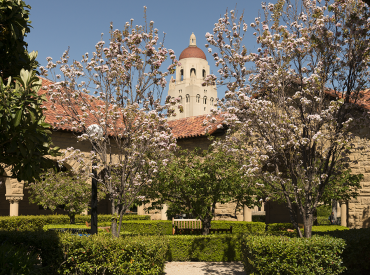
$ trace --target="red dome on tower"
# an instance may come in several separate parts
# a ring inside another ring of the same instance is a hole
[[[193,32],[190,37],[189,43],[189,47],[188,47],[182,51],[182,52],[180,55],[179,60],[187,58],[200,58],[206,60],[207,60],[206,57],[205,53],[199,48],[196,45],[196,37]]]
[[[199,48],[196,46],[190,46],[188,47],[182,51],[180,55],[179,60],[186,58],[200,58],[206,60],[207,60],[206,57],[205,53]]]

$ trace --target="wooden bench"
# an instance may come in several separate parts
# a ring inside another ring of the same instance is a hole
[[[195,219],[174,219],[173,217],[172,221],[173,235],[177,234],[180,235],[201,235],[203,230],[202,229],[202,224],[201,220]],[[231,225],[229,229],[210,229],[209,233],[212,234],[228,233],[232,234],[232,227]]]
[[[98,229],[102,229],[106,231],[106,232],[110,232],[110,228],[112,227],[108,226],[106,227],[98,227]],[[91,223],[89,223],[86,221],[85,223],[87,227],[91,227]]]

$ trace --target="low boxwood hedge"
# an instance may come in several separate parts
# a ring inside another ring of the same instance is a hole
[[[162,274],[168,248],[168,241],[165,237],[155,236],[142,236],[136,237],[132,236],[113,239],[111,234],[104,234],[84,236],[67,233],[36,231],[0,231],[0,245],[5,246],[22,248],[27,255],[39,255],[42,266],[37,267],[37,273],[13,273],[14,274],[126,274]],[[8,264],[18,260],[15,254],[12,258],[7,260]],[[19,261],[20,264],[25,261]]]
[[[328,235],[332,237],[339,238],[344,240],[346,244],[343,254],[343,258],[344,266],[348,269],[342,274],[359,275],[366,275],[370,274],[370,227],[365,229],[353,229],[341,231],[338,230],[336,231],[318,232],[314,234],[321,235]]]
[[[41,259],[42,267],[37,274],[54,274],[59,267],[59,266],[63,261],[63,254],[62,245],[60,241],[59,233],[55,232],[33,231],[0,231],[0,246],[9,245],[17,247],[21,247],[28,251],[29,255],[33,254],[37,254]],[[27,273],[18,273],[21,274],[29,274]]]
[[[0,274],[38,274],[40,269],[37,265],[41,262],[38,259],[37,254],[33,252],[30,253],[25,247],[8,244],[4,244],[0,245]]]
[[[167,236],[169,243],[169,248],[167,254],[167,261],[200,261],[213,262],[236,261],[241,261],[240,244],[240,240],[237,234],[233,234],[231,235],[215,235],[201,236],[191,235]]]
[[[158,236],[154,237],[149,236],[133,237],[123,237],[116,239],[106,236],[94,235],[87,237],[83,236],[81,237],[70,234],[61,234],[61,242],[63,246],[64,257],[64,261],[60,266],[59,273],[64,274],[144,274],[148,275],[153,274],[162,274],[164,268],[165,258],[168,248],[167,238]]]
[[[265,230],[265,223],[259,222],[254,222],[234,221],[212,221],[211,224],[211,228],[217,229],[222,228],[228,229],[231,225],[233,228],[233,233],[239,234],[244,233],[257,233],[259,234],[264,232]]]
[[[131,233],[143,235],[171,235],[172,233],[172,223],[171,221],[161,220],[153,220],[149,221],[122,221],[122,224],[121,231],[131,232]]]
[[[292,238],[281,236],[255,236],[251,235],[242,238],[241,243],[242,260],[247,274],[339,274],[345,270],[341,256],[345,246],[345,240],[328,236],[315,236],[309,239],[303,238]]]
[[[0,217],[0,230],[8,230],[29,231],[42,230],[45,225],[50,224],[65,224],[69,223],[70,219],[67,215],[39,215],[37,216],[24,216]],[[122,220],[150,220],[150,216],[146,215],[124,215]],[[82,215],[76,215],[75,219],[76,223],[81,223],[90,222],[91,218],[90,216]],[[98,222],[102,223],[107,222],[111,222],[112,215],[98,215]]]

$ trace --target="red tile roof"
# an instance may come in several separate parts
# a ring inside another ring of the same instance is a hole
[[[54,104],[54,109],[52,102],[48,99],[50,99],[50,95],[48,93],[49,88],[45,90],[41,88],[38,94],[44,94],[48,100],[44,102],[43,107],[47,108],[43,113],[45,117],[45,121],[50,124],[51,124],[54,129],[59,130],[65,130],[67,131],[82,132],[77,129],[73,129],[70,124],[57,124],[62,122],[57,118],[63,116],[64,111],[64,107],[58,104]],[[92,96],[84,95],[84,99],[88,100],[90,105],[96,109],[100,106],[105,104],[104,102]],[[40,77],[42,81],[42,87],[48,86],[54,84],[54,82],[44,78]],[[87,126],[88,126],[97,122],[92,118],[87,117],[85,120]],[[78,110],[79,115],[83,114],[83,110]]]
[[[370,89],[365,89],[367,90],[360,91],[360,92],[356,101],[356,103],[353,99],[349,99],[351,103],[355,103],[357,106],[366,110],[370,111]],[[332,90],[328,90],[324,92],[331,97],[335,97],[342,98],[343,96],[343,94]]]
[[[200,116],[197,116],[174,120],[168,122],[169,125],[175,138],[178,139],[206,136],[207,134],[207,126],[203,126],[203,121],[208,120],[205,114]],[[55,104],[55,109],[52,108],[52,102],[48,99],[51,97],[47,94],[47,90],[40,89],[39,94],[45,94],[48,100],[43,104],[43,106],[47,108],[44,112],[45,120],[48,123],[52,125],[55,130],[61,130],[79,132],[81,132],[77,130],[72,128],[70,124],[58,125],[59,121],[57,117],[62,115],[64,111],[63,107],[61,105]],[[92,96],[85,95],[87,99],[94,99],[89,103],[93,106],[104,105],[104,102]],[[214,134],[218,130],[217,125],[219,124],[213,124],[208,131],[209,134]],[[42,86],[48,86],[55,83],[47,79],[39,77],[42,79]],[[86,126],[96,123],[93,118],[86,118]],[[222,119],[219,116],[218,120],[221,124]],[[83,112],[81,109],[81,115]]]
[[[207,115],[198,115],[200,116],[195,116],[179,119],[169,121],[168,123],[172,130],[173,135],[178,139],[196,137],[207,136],[207,126],[203,126],[203,121],[208,121]],[[216,123],[211,125],[210,129],[208,129],[208,134],[214,134],[218,129],[217,125],[221,124],[223,118],[217,117],[217,118],[220,123]]]

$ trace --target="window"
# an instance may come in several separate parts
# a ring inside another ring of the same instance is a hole
[[[198,93],[196,96],[196,102],[199,103],[200,103],[200,95]]]
[[[186,94],[186,103],[189,103],[190,101],[190,95],[188,94]]]
[[[180,71],[180,81],[183,81],[184,77],[183,70],[182,68]]]
[[[207,102],[207,97],[205,95],[203,98],[203,104],[206,104]]]
[[[196,71],[195,68],[193,68],[190,70],[190,75],[191,75],[193,71],[195,76],[196,75]]]
[[[213,97],[211,97],[210,100],[210,105],[212,105],[213,107],[214,103],[213,105],[214,101]]]
[[[180,102],[178,103],[182,103],[182,96],[180,94],[179,99],[180,97]]]
[[[202,74],[204,79],[206,76],[206,72],[203,68],[203,70]]]

